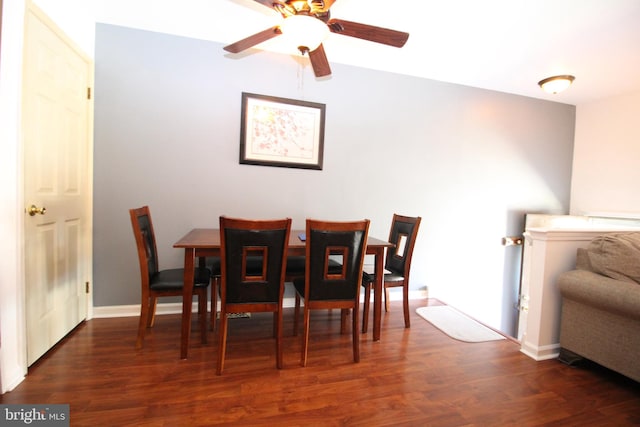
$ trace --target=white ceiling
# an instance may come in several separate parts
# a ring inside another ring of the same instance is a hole
[[[500,91],[576,105],[609,96],[640,91],[640,0],[337,0],[331,9],[332,17],[385,27],[410,33],[408,43],[400,49],[334,34],[323,43],[330,62],[347,64]],[[88,0],[94,2],[96,21],[216,41],[228,44],[277,24],[281,18],[276,12],[252,0]],[[574,83],[565,93],[547,96],[536,84],[539,80],[556,74],[571,74],[577,77]],[[277,38],[258,47],[278,51]],[[211,54],[230,55],[221,49]]]

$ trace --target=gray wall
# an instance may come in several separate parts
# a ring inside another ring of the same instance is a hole
[[[331,79],[315,80],[305,60],[259,51],[239,57],[228,57],[217,43],[100,24],[96,34],[94,208],[94,306],[139,304],[139,272],[127,209],[148,204],[152,210],[162,268],[182,265],[182,253],[171,245],[192,227],[217,227],[219,215],[264,218],[291,216],[295,228],[303,228],[305,217],[340,220],[368,217],[372,221],[370,234],[386,238],[393,212],[424,217],[414,256],[411,289],[429,288],[429,293],[506,332],[513,333],[513,305],[517,292],[514,269],[518,257],[499,244],[502,236],[522,233],[524,212],[564,213],[568,212],[575,115],[573,106],[333,63]],[[326,103],[324,169],[320,171],[242,165],[238,162],[241,95],[242,91]]]

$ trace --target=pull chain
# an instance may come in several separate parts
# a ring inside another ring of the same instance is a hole
[[[302,58],[298,58],[298,61],[297,78],[298,85],[297,90],[303,93],[302,99],[304,99],[304,66]]]

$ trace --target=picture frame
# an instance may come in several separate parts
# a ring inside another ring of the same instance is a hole
[[[326,104],[243,92],[242,97],[240,151],[240,164],[323,170],[324,133]]]

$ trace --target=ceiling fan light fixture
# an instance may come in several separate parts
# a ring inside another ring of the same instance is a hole
[[[285,18],[280,26],[281,33],[299,50],[303,53],[307,51],[314,51],[322,43],[329,33],[329,28],[324,22],[314,17],[306,15],[293,15]]]
[[[556,94],[563,91],[569,87],[575,79],[575,77],[571,75],[559,75],[546,78],[538,82],[538,84],[546,93]]]

